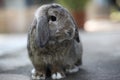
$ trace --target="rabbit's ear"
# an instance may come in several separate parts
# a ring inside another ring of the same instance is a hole
[[[44,47],[48,41],[49,39],[49,31],[50,33],[48,25],[48,20],[47,16],[41,16],[37,19],[36,32],[36,42],[39,47]]]
[[[78,29],[76,27],[75,34],[75,40],[78,42],[80,42],[79,33]]]
[[[72,19],[74,24],[75,24],[75,34],[74,39],[78,42],[80,42],[79,33],[78,26],[71,14],[70,13],[71,19]]]

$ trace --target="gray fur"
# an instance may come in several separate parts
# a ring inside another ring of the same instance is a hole
[[[58,72],[62,74],[62,76],[65,76],[65,74],[64,74],[66,69],[71,69],[75,67],[73,66],[80,66],[82,62],[82,46],[79,37],[78,29],[76,24],[74,20],[70,14],[66,9],[61,6],[57,4],[47,4],[49,5],[44,5],[39,8],[38,9],[35,14],[35,18],[29,30],[28,35],[28,46],[27,44],[29,56],[31,60],[36,71],[36,75],[42,76],[41,75],[41,73],[44,74],[48,73],[46,72],[48,68],[51,72],[51,74],[56,73]],[[56,21],[52,21],[50,18],[50,16],[54,16],[56,17]]]

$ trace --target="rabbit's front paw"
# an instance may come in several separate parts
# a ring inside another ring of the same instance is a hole
[[[65,74],[59,73],[61,72],[55,72],[57,73],[53,73],[51,77],[53,78],[51,79],[58,79],[65,78]]]
[[[67,73],[73,73],[78,72],[80,67],[78,66],[74,66],[74,67],[67,69],[66,70]]]
[[[45,80],[46,77],[45,74],[41,73],[37,73],[34,68],[31,72],[32,74],[32,80]]]

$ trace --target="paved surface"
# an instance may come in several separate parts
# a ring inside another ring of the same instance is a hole
[[[67,78],[61,80],[120,80],[120,32],[101,32],[91,33],[81,32],[80,35],[81,35],[81,39],[83,46],[84,53],[83,54],[83,64],[79,72],[73,74],[67,75]],[[31,63],[30,63],[28,58],[26,49],[23,49],[25,50],[15,52],[11,54],[1,55],[0,58],[0,80],[30,80],[30,71],[32,68],[32,67]],[[22,44],[24,45],[25,44],[21,42],[21,44]],[[18,42],[20,41],[19,39]],[[17,40],[16,43],[17,45]],[[23,38],[25,38],[24,36]],[[50,80],[49,78],[48,80]]]

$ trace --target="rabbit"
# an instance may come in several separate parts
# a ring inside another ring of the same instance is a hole
[[[41,79],[45,79],[49,76],[47,75],[50,74],[49,77],[51,77],[53,79],[58,79],[65,78],[67,73],[77,72],[79,70],[80,66],[82,63],[82,45],[79,36],[78,28],[76,23],[71,15],[67,9],[56,3],[51,3],[53,4],[46,4],[37,9],[35,13],[33,22],[31,25],[31,26],[28,31],[28,37],[27,46],[29,57],[32,63],[34,68],[32,71],[32,79],[36,79],[37,80]]]

